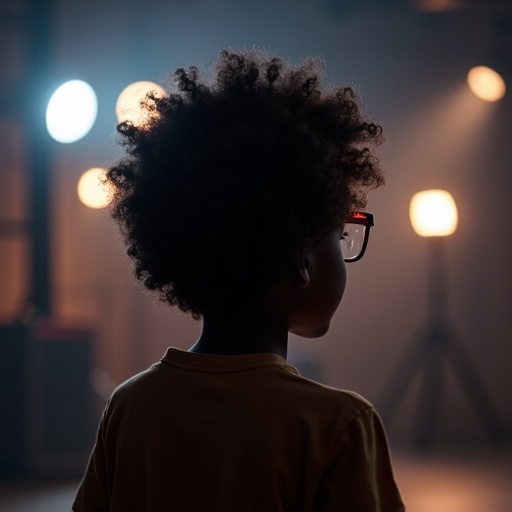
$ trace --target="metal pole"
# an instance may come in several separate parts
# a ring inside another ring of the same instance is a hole
[[[448,302],[447,286],[448,282],[448,278],[446,269],[445,246],[445,242],[444,237],[432,237],[427,240],[429,243],[429,259],[428,263],[429,267],[428,282],[428,315],[429,321],[433,324],[438,324],[447,320]]]
[[[51,272],[50,255],[51,249],[50,206],[51,166],[51,142],[45,126],[45,110],[49,92],[49,79],[52,75],[53,62],[54,0],[31,0],[28,7],[27,24],[27,73],[24,94],[24,119],[27,143],[27,161],[29,172],[29,193],[31,236],[31,293],[29,305],[37,316],[50,316],[52,312],[51,299]]]

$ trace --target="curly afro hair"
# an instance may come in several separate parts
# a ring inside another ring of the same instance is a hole
[[[257,299],[280,280],[289,278],[301,253],[319,245],[329,232],[341,226],[349,212],[365,205],[367,191],[384,183],[384,177],[379,162],[369,149],[382,141],[382,128],[362,115],[358,98],[352,87],[320,88],[321,65],[311,59],[298,66],[292,66],[260,50],[238,52],[222,50],[210,81],[203,80],[197,68],[179,69],[174,74],[176,86],[165,98],[149,93],[141,105],[147,112],[146,122],[138,126],[125,121],[117,126],[127,155],[108,170],[106,179],[114,190],[112,215],[119,222],[137,278],[149,289],[159,292],[160,299],[198,318],[216,308],[235,308],[237,304]]]

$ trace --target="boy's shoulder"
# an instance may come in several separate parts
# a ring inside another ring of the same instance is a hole
[[[364,397],[353,391],[329,386],[302,376],[297,372],[295,376],[295,381],[286,392],[290,394],[290,399],[294,396],[299,398],[302,403],[307,404],[320,415],[327,414],[340,414],[346,422],[360,415],[367,413],[376,413],[373,405]]]
[[[371,403],[357,393],[332,387],[304,377],[294,366],[275,354],[254,354],[239,356],[221,356],[187,353],[170,348],[164,357],[146,370],[130,378],[115,389],[110,401],[110,407],[125,409],[135,407],[147,408],[152,404],[159,404],[179,401],[178,394],[186,400],[202,400],[198,394],[201,389],[206,398],[210,392],[239,404],[240,400],[250,402],[254,408],[266,412],[271,416],[287,415],[302,417],[315,417],[324,421],[329,419],[341,425],[346,425],[357,417],[368,413],[372,416],[375,412]]]

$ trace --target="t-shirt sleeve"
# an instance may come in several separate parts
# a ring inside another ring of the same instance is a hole
[[[109,502],[108,477],[106,466],[106,459],[104,447],[104,429],[108,407],[108,403],[102,416],[99,426],[95,445],[90,456],[85,473],[76,495],[72,508],[72,512],[107,512],[110,508]]]
[[[357,415],[346,427],[339,438],[337,448],[334,452],[332,460],[324,473],[319,486],[315,503],[315,510],[325,512],[343,511],[358,512],[401,512],[405,511],[393,474],[387,439],[381,420],[374,409],[370,407]]]

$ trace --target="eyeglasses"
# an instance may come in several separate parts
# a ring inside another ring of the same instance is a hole
[[[341,238],[342,253],[345,262],[353,262],[362,258],[364,254],[368,241],[370,229],[374,224],[374,217],[372,213],[361,211],[354,211],[345,223]]]

